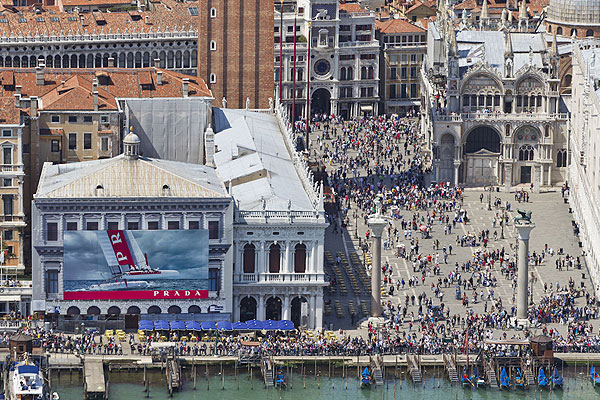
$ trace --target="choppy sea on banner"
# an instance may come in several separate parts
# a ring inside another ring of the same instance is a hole
[[[121,287],[113,289],[108,288],[105,290],[208,290],[208,281],[205,279],[159,279],[145,280],[141,280],[127,281],[132,283],[132,287]],[[109,283],[115,281],[99,280],[64,280],[64,291],[76,291],[89,290],[94,285],[99,285],[103,283]],[[144,287],[140,287],[139,282],[143,282],[147,283]]]

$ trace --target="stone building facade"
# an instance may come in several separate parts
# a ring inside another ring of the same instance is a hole
[[[492,31],[454,31],[453,25],[442,20],[429,25],[428,62],[422,71],[423,91],[422,128],[430,147],[435,180],[475,186],[501,185],[508,191],[513,185],[532,185],[537,192],[543,186],[549,186],[566,181],[566,163],[562,162],[562,157],[568,147],[567,138],[568,115],[560,113],[558,68],[559,60],[556,41],[548,48],[542,34],[496,32]]]
[[[279,98],[280,70],[280,41],[282,37],[283,68],[281,98],[290,116],[292,112],[292,98],[295,97],[295,120],[302,117],[306,114],[307,79],[310,74],[309,99],[311,113],[329,113],[349,118],[367,114],[379,114],[379,43],[375,38],[375,13],[362,8],[356,3],[340,3],[336,0],[301,0],[293,4],[283,3],[283,32],[280,32],[280,5],[274,15],[275,44],[274,48],[275,74],[275,94]],[[296,54],[295,71],[296,75],[294,83],[294,11],[296,10]],[[310,30],[310,60],[308,60],[308,42]],[[295,85],[296,95],[292,97],[292,90]]]

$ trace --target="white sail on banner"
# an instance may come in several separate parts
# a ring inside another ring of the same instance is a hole
[[[135,267],[139,269],[145,269],[149,267],[146,262],[146,258],[139,245],[134,237],[132,232],[124,229],[123,233],[134,261]]]

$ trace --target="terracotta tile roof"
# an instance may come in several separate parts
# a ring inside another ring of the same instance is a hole
[[[2,13],[2,18],[6,19],[7,23],[0,23],[0,36],[23,36],[73,34],[114,33],[159,31],[165,31],[197,29],[198,17],[190,15],[189,8],[198,6],[198,2],[178,2],[167,0],[153,3],[154,10],[150,11],[109,12],[77,13],[60,11],[58,7],[53,6],[43,7],[38,14],[30,7],[24,7]],[[66,0],[87,2],[90,0]],[[145,17],[149,17],[147,23]]]
[[[423,6],[430,8],[432,7],[424,2],[418,1],[416,3],[409,8],[407,9],[406,13],[409,13]]]
[[[376,21],[376,30],[377,30],[384,34],[404,33],[415,32],[425,32],[426,30],[420,27],[415,25],[409,21],[405,19],[391,19],[387,21]]]
[[[190,97],[195,96],[212,97],[212,94],[202,79],[167,70],[162,70],[162,85],[157,84],[157,69],[153,68],[129,69],[52,69],[46,68],[44,72],[44,85],[36,85],[36,69],[28,68],[16,69],[0,68],[0,124],[19,123],[22,114],[27,115],[30,109],[20,109],[15,106],[15,99],[16,87],[20,86],[21,93],[24,98],[36,96],[40,99],[39,109],[60,111],[77,110],[94,110],[93,80],[98,79],[98,104],[99,110],[117,110],[117,98],[183,97],[183,78],[189,78],[188,93]]]
[[[108,6],[121,5],[125,5],[129,6],[132,2],[125,0],[64,0],[60,1],[58,2],[61,3],[65,6],[71,6],[69,7],[78,6]]]
[[[360,6],[360,4],[356,3],[340,3],[339,6],[339,10],[342,11],[350,13],[359,12],[366,12],[369,11],[365,9]]]

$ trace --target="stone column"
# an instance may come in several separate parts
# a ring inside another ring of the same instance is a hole
[[[535,228],[535,224],[531,223],[522,222],[514,224],[518,232],[518,270],[517,293],[517,319],[527,319],[528,313],[528,289],[529,285],[528,260],[528,253],[530,233],[533,228]]]
[[[454,161],[454,185],[456,185],[456,187],[459,183],[459,169],[461,162],[459,161]]]
[[[264,297],[261,293],[258,297],[259,297],[258,307],[257,314],[257,320],[265,320],[265,304]]]
[[[290,317],[291,311],[290,296],[286,294],[286,295],[283,296],[282,307],[282,319],[285,320],[289,320],[292,318]]]
[[[369,228],[371,229],[373,238],[372,252],[373,256],[372,260],[371,279],[371,317],[381,317],[381,306],[380,302],[381,292],[381,240],[383,231],[387,223],[380,213],[378,213],[370,217],[368,221]]]
[[[505,163],[504,166],[504,191],[505,193],[509,193],[511,189],[512,179],[512,165],[509,163]]]
[[[535,194],[540,192],[543,176],[542,178],[542,173],[541,164],[540,166],[539,164],[534,166],[534,175],[533,179],[534,185],[534,190]]]

